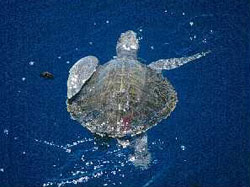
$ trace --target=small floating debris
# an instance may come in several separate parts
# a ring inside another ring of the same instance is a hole
[[[184,17],[185,13],[185,12],[183,12],[182,14]]]
[[[168,11],[169,10],[164,10],[164,13],[167,13]]]
[[[4,168],[0,168],[0,172],[4,172]]]
[[[189,26],[193,26],[194,22],[191,21],[189,24],[191,25]]]
[[[63,57],[59,56],[56,58],[60,59]]]
[[[93,25],[96,25],[96,22],[94,22]]]
[[[90,40],[89,45],[93,45],[93,41],[92,43]]]
[[[110,23],[109,20],[106,20],[106,24],[109,24]]]
[[[25,81],[27,79],[24,77],[22,77],[22,81]]]
[[[181,145],[181,149],[184,151],[186,148],[184,145]]]
[[[43,72],[40,74],[40,78],[41,77],[48,79],[53,79],[54,77],[55,76],[51,73],[47,71]]]
[[[71,61],[66,61],[67,64],[71,63],[69,62]]]
[[[150,46],[151,49],[154,50],[154,46]]]

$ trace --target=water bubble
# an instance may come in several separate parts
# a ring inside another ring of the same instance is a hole
[[[8,129],[4,129],[4,134],[8,135],[9,134],[9,130]]]
[[[180,146],[183,151],[187,148],[183,145]]]
[[[30,65],[32,66],[36,63],[34,61],[30,61],[29,64]]]

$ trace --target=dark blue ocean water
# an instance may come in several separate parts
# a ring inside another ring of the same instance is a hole
[[[28,187],[47,185],[86,186],[114,186],[191,187],[250,187],[250,132],[249,128],[250,122],[249,98],[250,90],[249,36],[250,4],[247,0],[208,1],[194,0],[173,1],[165,0],[125,1],[119,0],[99,1],[95,0],[27,1],[6,0],[0,2],[0,69],[1,73],[0,86],[0,187],[23,186]],[[102,64],[111,59],[115,55],[115,46],[120,33],[130,29],[134,30],[141,39],[139,56],[146,64],[161,58],[183,57],[211,49],[212,53],[205,57],[175,70],[163,72],[177,90],[179,101],[176,108],[169,118],[163,121],[148,132],[149,149],[152,154],[152,165],[147,169],[135,168],[128,160],[130,150],[119,147],[116,141],[111,140],[108,147],[98,147],[92,135],[75,121],[71,120],[66,108],[66,83],[70,67],[80,58],[91,54],[97,56]],[[39,76],[42,71],[49,71],[56,77],[52,80],[43,79]]]

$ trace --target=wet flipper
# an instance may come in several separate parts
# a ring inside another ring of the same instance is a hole
[[[85,57],[76,62],[71,68],[69,72],[69,75],[67,83],[67,95],[68,99],[70,99],[80,91],[82,87],[85,83],[92,75],[95,72],[99,62],[97,58],[93,56],[89,56]]]
[[[169,70],[177,68],[187,63],[200,58],[205,56],[210,53],[211,53],[210,49],[209,51],[198,53],[188,57],[175,58],[167,59],[161,59],[157,61],[153,62],[150,64],[148,66],[153,69],[159,71],[165,70]]]

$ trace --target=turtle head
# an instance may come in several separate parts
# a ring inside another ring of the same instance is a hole
[[[136,59],[137,57],[137,52],[139,48],[139,42],[134,31],[130,30],[124,33],[123,32],[118,40],[116,48],[117,56],[119,58],[127,58]]]

